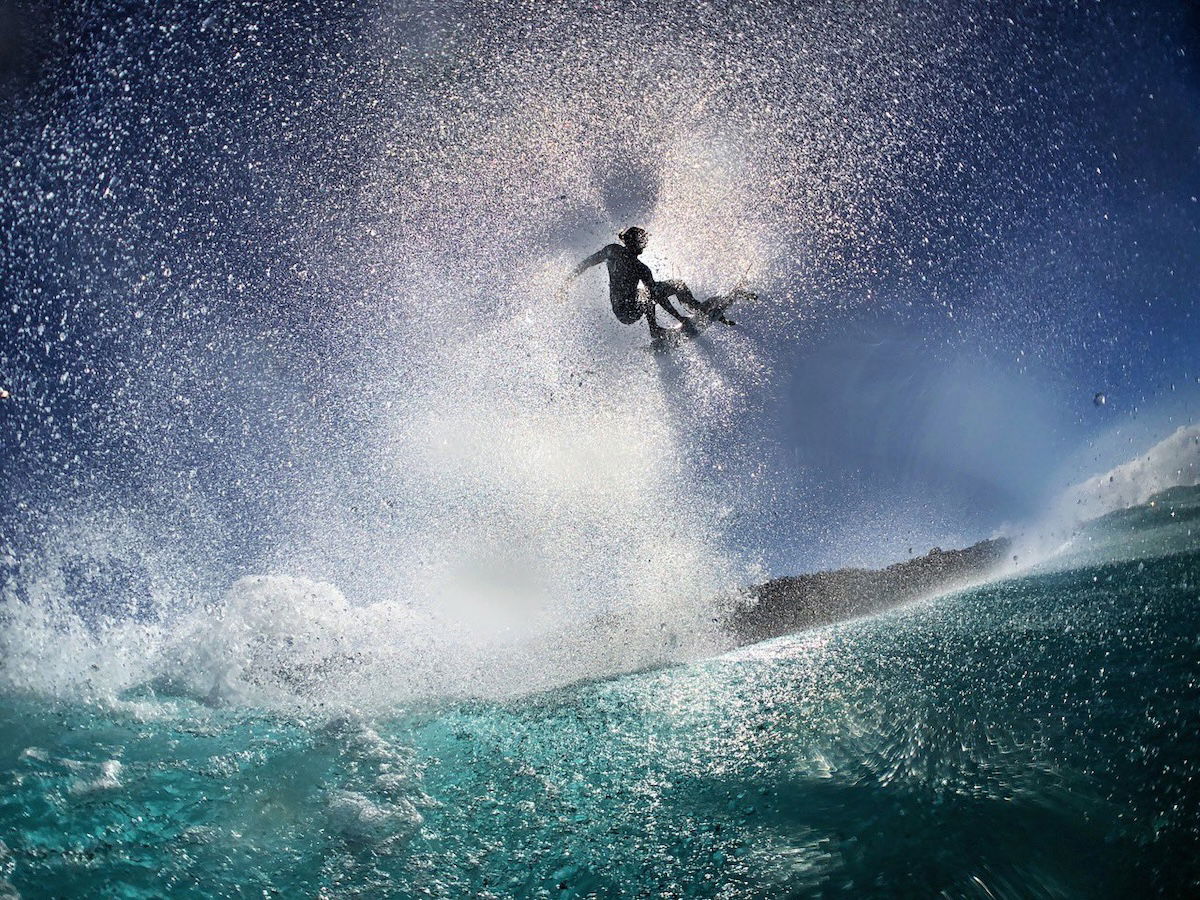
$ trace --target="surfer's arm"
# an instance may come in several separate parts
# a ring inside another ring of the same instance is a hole
[[[612,246],[607,246],[588,257],[575,267],[560,286],[557,293],[558,298],[561,302],[566,300],[571,283],[589,268],[607,260]]]
[[[576,278],[589,268],[609,259],[610,247],[606,246],[600,250],[583,260],[571,273],[571,279]]]

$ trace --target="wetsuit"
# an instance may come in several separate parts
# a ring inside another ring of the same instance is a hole
[[[635,324],[644,314],[652,327],[657,327],[654,304],[660,305],[679,321],[683,322],[687,319],[674,308],[660,290],[656,289],[656,283],[650,270],[630,249],[621,244],[614,243],[606,246],[581,262],[574,272],[575,277],[587,269],[602,262],[606,262],[609,276],[610,300],[614,314],[623,324]],[[648,300],[639,296],[638,283],[644,284],[650,293]]]

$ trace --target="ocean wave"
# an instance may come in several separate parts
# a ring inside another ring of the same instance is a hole
[[[1183,426],[1139,456],[1072,487],[1060,499],[1060,509],[1068,510],[1080,521],[1095,519],[1108,513],[1146,503],[1154,495],[1170,487],[1200,485],[1200,424]]]

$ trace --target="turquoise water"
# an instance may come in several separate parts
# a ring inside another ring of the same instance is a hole
[[[1112,517],[1081,543],[1111,557],[1006,580],[881,615],[747,648],[711,661],[635,674],[499,703],[430,704],[367,718],[342,712],[272,713],[246,708],[215,708],[159,682],[126,692],[119,703],[64,702],[12,691],[0,699],[0,895],[149,897],[170,896],[488,897],[677,896],[754,897],[802,896],[1057,897],[1185,896],[1200,888],[1200,564],[1194,491],[1163,504]]]

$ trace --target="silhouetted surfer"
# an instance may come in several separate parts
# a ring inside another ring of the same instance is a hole
[[[703,303],[698,303],[685,283],[677,280],[655,281],[649,268],[637,258],[648,243],[649,234],[636,225],[618,234],[623,244],[610,244],[581,262],[572,273],[572,280],[592,266],[606,261],[609,275],[610,300],[614,314],[623,324],[634,324],[645,315],[655,344],[672,345],[682,338],[696,335],[715,320],[733,327],[734,322],[725,316],[725,312],[737,299],[755,299],[753,294],[740,288],[725,296],[713,297]],[[682,324],[680,328],[664,329],[657,325],[655,306],[661,306]],[[691,316],[682,315],[669,301],[673,296],[694,312]],[[638,285],[645,285],[646,294],[640,293]]]
[[[623,244],[610,244],[583,260],[572,273],[572,280],[589,268],[602,262],[607,263],[610,291],[610,300],[614,314],[624,324],[635,324],[645,315],[652,332],[658,328],[655,307],[660,305],[681,323],[688,323],[688,318],[679,312],[669,301],[669,296],[676,295],[686,304],[692,296],[680,282],[656,282],[649,268],[637,258],[647,246],[649,235],[642,227],[634,226],[622,231],[618,236]],[[639,295],[638,284],[644,284],[648,292],[645,296]],[[683,287],[682,292],[671,286],[677,284]]]

